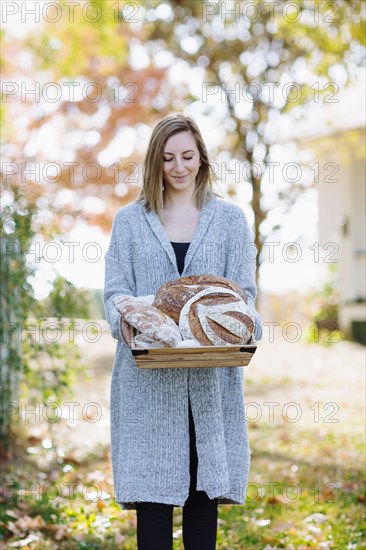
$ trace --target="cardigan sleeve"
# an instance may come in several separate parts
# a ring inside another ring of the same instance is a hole
[[[256,262],[257,252],[245,214],[239,206],[238,209],[238,215],[230,226],[230,251],[228,261],[228,276],[243,288],[246,293],[248,301],[249,314],[254,321],[254,340],[257,341],[261,339],[263,334],[263,327],[261,318],[255,307],[255,302],[257,294],[257,289],[255,277],[256,271]]]
[[[124,341],[121,331],[120,320],[120,314],[113,304],[113,299],[119,295],[134,295],[133,290],[134,284],[133,269],[132,244],[129,235],[129,229],[128,222],[121,208],[117,213],[113,222],[111,238],[108,250],[104,257],[105,259],[105,282],[103,298],[106,316],[113,338]]]

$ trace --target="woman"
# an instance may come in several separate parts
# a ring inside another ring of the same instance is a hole
[[[172,548],[173,506],[183,506],[183,539],[185,550],[213,550],[216,546],[217,520],[217,504],[244,504],[248,479],[250,454],[244,410],[243,391],[243,371],[242,367],[146,369],[137,369],[130,349],[122,337],[120,316],[113,304],[113,298],[122,294],[145,296],[154,294],[163,283],[189,275],[212,274],[226,277],[238,283],[247,293],[251,316],[255,320],[254,341],[262,337],[262,321],[255,308],[256,288],[255,280],[256,252],[246,218],[241,208],[222,199],[213,191],[207,151],[198,127],[190,117],[174,114],[160,121],[153,131],[144,163],[143,189],[135,202],[119,209],[114,220],[110,245],[105,258],[106,262],[104,299],[107,319],[113,336],[118,340],[111,385],[111,429],[112,461],[116,500],[123,509],[137,509],[137,537],[139,550],[163,550]]]

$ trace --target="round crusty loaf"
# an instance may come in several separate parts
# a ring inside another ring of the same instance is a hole
[[[145,337],[164,344],[170,347],[174,347],[182,338],[177,324],[167,315],[154,306],[147,303],[143,303],[137,299],[131,296],[124,295],[118,297],[113,300],[114,305],[123,317],[125,321],[142,333]]]
[[[229,289],[221,287],[208,287],[190,298],[184,305],[180,313],[179,328],[184,340],[194,338],[203,346],[235,344],[233,345],[245,345],[250,339],[253,333],[254,327],[254,322],[248,314],[248,307],[246,303],[239,294]]]
[[[165,313],[178,324],[182,306],[196,294],[200,292],[206,288],[215,286],[232,290],[238,294],[247,303],[247,298],[245,293],[241,287],[233,281],[224,277],[213,275],[206,274],[202,275],[196,275],[185,277],[171,281],[160,286],[153,301],[153,305]]]

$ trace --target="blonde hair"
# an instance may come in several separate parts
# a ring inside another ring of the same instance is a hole
[[[154,211],[160,216],[163,209],[163,173],[164,151],[166,143],[171,136],[178,133],[187,131],[191,132],[194,138],[199,152],[201,163],[196,179],[196,184],[193,197],[197,208],[202,208],[203,204],[212,197],[219,196],[213,189],[212,175],[213,175],[206,148],[200,131],[196,123],[191,117],[180,114],[172,114],[161,120],[155,127],[152,133],[149,143],[143,166],[143,186],[140,193],[135,202],[144,201],[144,206],[147,211]]]

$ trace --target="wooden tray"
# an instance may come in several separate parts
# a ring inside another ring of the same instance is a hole
[[[220,346],[206,346],[187,348],[171,348],[133,349],[131,350],[138,368],[176,368],[219,367],[228,367],[247,366],[254,354],[257,348],[256,344],[238,346],[234,345]]]

